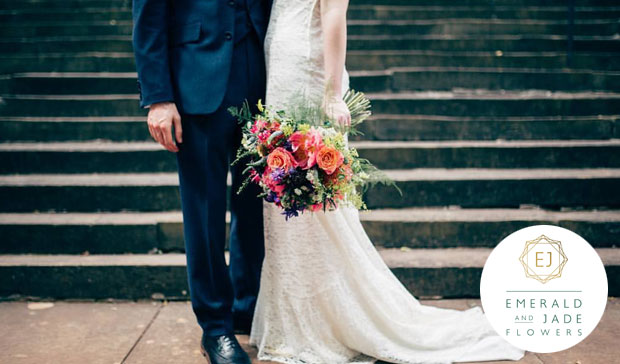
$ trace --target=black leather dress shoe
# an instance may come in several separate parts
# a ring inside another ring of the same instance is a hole
[[[242,349],[235,336],[231,334],[216,336],[208,336],[203,333],[201,341],[201,352],[207,359],[210,364],[252,364],[246,352]]]

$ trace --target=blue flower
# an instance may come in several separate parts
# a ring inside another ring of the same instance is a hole
[[[284,216],[285,214],[285,218],[286,222],[289,218],[299,216],[299,213],[297,209],[293,207],[294,208],[289,208],[284,210],[282,213]]]

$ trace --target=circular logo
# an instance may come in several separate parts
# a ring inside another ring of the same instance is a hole
[[[501,241],[489,256],[482,271],[480,293],[485,314],[494,329],[511,344],[524,350],[540,353],[549,353],[564,350],[578,344],[594,330],[602,316],[607,302],[608,286],[606,273],[600,257],[588,242],[572,231],[553,225],[536,225],[516,231]]]

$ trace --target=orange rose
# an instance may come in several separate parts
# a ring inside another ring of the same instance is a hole
[[[319,150],[317,157],[317,163],[320,168],[324,170],[327,174],[331,175],[334,171],[340,167],[344,160],[342,153],[332,147],[324,146]]]
[[[269,155],[267,159],[267,163],[269,167],[273,170],[277,168],[281,168],[288,172],[289,169],[298,165],[291,153],[282,147],[278,147],[272,151]]]

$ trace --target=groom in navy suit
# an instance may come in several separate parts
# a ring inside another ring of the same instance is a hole
[[[192,307],[203,330],[200,349],[212,364],[229,363],[251,363],[234,336],[235,332],[249,331],[259,286],[260,273],[264,252],[262,214],[262,201],[257,197],[258,187],[252,184],[240,195],[235,194],[242,181],[243,163],[229,167],[241,140],[241,128],[226,110],[231,106],[240,106],[246,98],[252,106],[265,95],[265,70],[263,46],[271,5],[271,0],[133,0],[133,42],[136,61],[141,107],[148,107],[148,126],[152,137],[170,151],[176,153],[180,185],[188,277]],[[227,198],[227,175],[230,169],[231,176],[230,211],[229,268],[225,260],[225,237]]]

